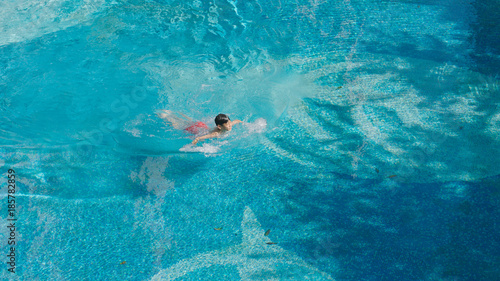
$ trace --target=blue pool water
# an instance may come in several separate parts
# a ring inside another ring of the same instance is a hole
[[[499,280],[500,272],[500,175],[500,70],[499,4],[493,0],[475,1],[259,0],[237,1],[97,0],[24,0],[0,2],[0,73],[1,265],[1,280]],[[189,146],[192,136],[167,124],[155,114],[162,109],[177,111],[213,126],[213,119],[219,112],[244,121],[223,138],[205,141],[194,147]],[[8,176],[15,174],[15,188],[9,187]]]

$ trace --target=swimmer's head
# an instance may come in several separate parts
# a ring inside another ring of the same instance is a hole
[[[219,129],[224,130],[231,131],[232,127],[230,120],[230,119],[227,115],[223,114],[220,114],[216,116],[215,121],[216,125]]]

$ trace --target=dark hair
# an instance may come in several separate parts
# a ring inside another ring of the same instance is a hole
[[[230,121],[230,119],[227,115],[223,114],[218,114],[215,119],[215,124],[218,125],[222,125]]]

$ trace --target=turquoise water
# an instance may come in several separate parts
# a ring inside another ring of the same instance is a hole
[[[500,264],[499,243],[500,165],[499,8],[495,1],[282,1],[136,1],[39,1],[26,0],[0,2],[0,118],[1,220],[2,280],[498,280]],[[189,147],[192,136],[167,124],[155,114],[162,109],[177,111],[213,126],[213,119],[219,112],[244,121],[223,138],[211,140]],[[9,207],[8,175],[16,174],[15,207]],[[9,254],[15,240],[15,273],[9,272]],[[14,233],[8,227],[16,217]]]

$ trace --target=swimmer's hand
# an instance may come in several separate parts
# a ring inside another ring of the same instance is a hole
[[[218,136],[219,136],[219,132],[212,132],[212,133],[199,137],[195,138],[191,144],[194,145],[196,145],[199,141],[210,138],[214,138]]]

